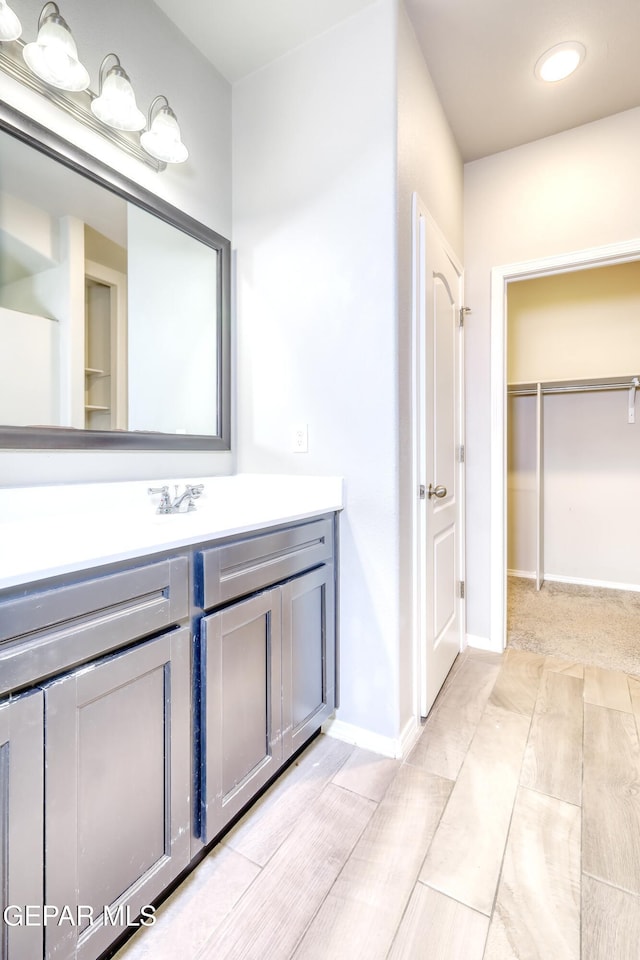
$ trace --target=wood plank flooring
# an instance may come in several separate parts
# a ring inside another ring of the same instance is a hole
[[[156,925],[141,930],[116,954],[117,960],[224,960],[377,960],[639,960],[640,933],[640,678],[518,650],[501,656],[468,651],[457,659],[417,743],[405,762],[391,760],[323,736],[316,739],[158,911]]]

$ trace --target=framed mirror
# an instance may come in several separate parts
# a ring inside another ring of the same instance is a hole
[[[0,102],[0,447],[30,449],[227,450],[230,445],[230,241],[12,108]]]

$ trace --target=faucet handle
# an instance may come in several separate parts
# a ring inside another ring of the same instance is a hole
[[[171,502],[169,494],[169,489],[167,485],[155,488],[148,488],[148,495],[160,494],[160,502],[156,512],[159,514],[171,513]]]
[[[189,496],[195,499],[199,498],[204,491],[204,484],[200,484],[192,485],[186,484],[187,489]]]

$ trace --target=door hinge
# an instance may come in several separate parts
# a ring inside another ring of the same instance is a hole
[[[463,306],[464,307],[460,307],[459,314],[459,326],[462,327],[464,326],[465,315],[469,314],[471,311],[471,309]]]
[[[465,461],[465,448],[464,444],[461,444],[458,449],[458,462],[460,463],[464,463]]]
[[[459,581],[458,584],[458,595],[460,599],[464,599],[465,597],[465,581]]]

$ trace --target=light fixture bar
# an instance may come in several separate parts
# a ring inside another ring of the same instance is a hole
[[[127,154],[144,163],[156,172],[166,169],[166,164],[152,157],[140,147],[136,141],[117,130],[106,126],[95,117],[90,108],[91,101],[98,96],[89,89],[68,95],[62,90],[49,86],[28,69],[22,57],[22,52],[25,42],[20,38],[9,45],[0,43],[0,68],[14,79],[44,96],[48,100],[54,103],[68,114],[119,147]]]

